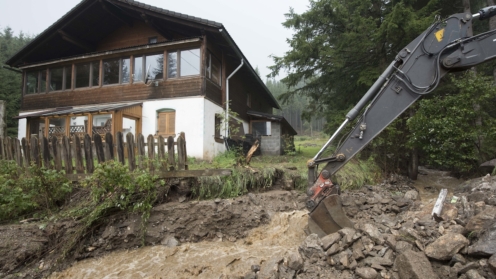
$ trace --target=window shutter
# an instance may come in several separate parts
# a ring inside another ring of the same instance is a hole
[[[175,112],[169,112],[167,116],[167,127],[166,131],[168,135],[175,135]]]
[[[173,112],[162,112],[158,113],[157,123],[158,135],[167,136],[174,136],[175,134],[175,111],[171,111]]]

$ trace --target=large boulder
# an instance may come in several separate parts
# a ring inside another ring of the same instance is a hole
[[[299,248],[299,252],[303,255],[308,258],[317,257],[321,257],[324,255],[324,251],[322,248],[322,242],[320,238],[319,238],[317,234],[311,234],[307,236],[307,238],[300,244]]]
[[[427,279],[425,278],[433,279],[437,279],[439,278],[436,273],[434,273],[433,269],[429,261],[425,255],[421,252],[415,252],[411,250],[407,250],[398,256],[395,261],[395,267],[398,271],[400,279]]]
[[[496,254],[493,254],[488,260],[488,264],[491,269],[495,274],[496,272]]]
[[[496,207],[489,207],[471,218],[470,219],[465,227],[465,229],[469,232],[477,232],[482,230],[490,226],[495,222],[496,216]]]
[[[449,260],[463,248],[470,244],[469,240],[460,234],[455,234],[449,233],[440,237],[432,243],[427,246],[425,250],[425,254],[430,258],[438,260]]]
[[[496,223],[493,224],[493,225],[484,232],[477,242],[472,245],[468,247],[468,253],[471,255],[476,255],[489,256],[495,254],[496,254]]]

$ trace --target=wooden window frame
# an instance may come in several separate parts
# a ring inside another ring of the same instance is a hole
[[[205,76],[213,83],[220,87],[222,87],[222,64],[220,59],[219,59],[213,54],[209,51],[207,53],[208,57],[207,58],[207,64],[205,68],[205,72],[206,72]],[[219,79],[218,83],[213,80],[212,79],[212,58],[216,60],[218,62],[219,66]]]
[[[157,115],[156,130],[156,136],[160,136],[167,137],[171,136],[176,137],[176,110],[174,109],[160,109],[156,111]],[[162,133],[160,130],[160,125],[159,120],[162,113],[166,118],[165,120],[166,124],[165,131]],[[174,119],[174,129],[173,131],[169,131],[168,124],[170,115],[173,115]]]
[[[202,59],[202,54],[201,47],[193,47],[195,48],[176,49],[167,51],[167,55],[164,55],[164,58],[167,58],[164,64],[168,66],[169,64],[169,59],[168,55],[171,53],[176,53],[176,60],[177,64],[176,69],[176,76],[174,77],[169,77],[168,72],[164,72],[166,75],[167,79],[175,79],[184,78],[197,77],[201,75]],[[190,50],[198,50],[200,55],[199,60],[199,69],[198,74],[192,75],[182,76],[181,73],[181,52],[185,51],[189,51]]]

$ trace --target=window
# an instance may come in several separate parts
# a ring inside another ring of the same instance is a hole
[[[99,71],[100,67],[99,66],[99,61],[93,61],[95,62],[76,64],[75,67],[75,88],[80,88],[94,86],[99,86],[99,76],[100,78]]]
[[[185,50],[174,52],[170,52],[168,55],[168,77],[171,78],[181,77],[188,76],[199,75],[200,71],[200,49],[192,49],[190,50]]]
[[[219,114],[215,114],[215,133],[214,138],[216,142],[224,143],[221,137],[222,118],[223,117]]]
[[[32,72],[27,72],[26,77],[26,94],[40,93],[39,92],[39,71],[34,71]]]
[[[130,58],[116,58],[118,59],[103,60],[103,85],[118,84],[123,83],[121,84],[129,83],[130,75]]]
[[[169,109],[163,109],[157,111],[157,135],[160,136],[166,137],[171,136],[175,136],[175,110]]]
[[[40,86],[40,92],[46,92],[47,86],[47,70],[43,70],[41,71]]]
[[[58,68],[50,69],[50,82],[49,91],[54,91],[63,90],[63,82],[64,68],[60,67],[62,68]]]
[[[270,136],[271,134],[271,122],[269,121],[254,121],[251,123],[252,127],[252,133],[255,137],[260,136]]]
[[[148,80],[154,80],[163,79],[163,70],[164,54],[155,54],[151,55],[148,55],[140,57],[134,57],[134,65],[133,80],[136,82]]]
[[[150,44],[157,43],[158,39],[157,41],[158,38],[156,36],[154,37],[149,37],[148,40],[149,45]]]
[[[208,78],[220,86],[221,84],[221,64],[219,60],[214,56],[210,53],[208,55],[207,67],[206,70],[206,74],[207,78]]]

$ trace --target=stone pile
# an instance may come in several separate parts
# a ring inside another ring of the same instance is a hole
[[[355,224],[354,228],[345,228],[321,238],[311,233],[300,245],[297,251],[289,251],[284,258],[267,261],[263,265],[254,267],[244,278],[272,279],[293,278],[303,279],[310,278],[354,278],[373,279],[377,278],[396,279],[422,279],[431,278],[476,279],[483,278],[496,279],[496,177],[487,176],[464,184],[455,193],[456,197],[447,199],[440,219],[432,220],[431,213],[434,201],[420,203],[418,192],[405,183],[384,183],[383,185],[362,187],[359,191],[352,191],[342,194],[343,205],[346,212]]]

